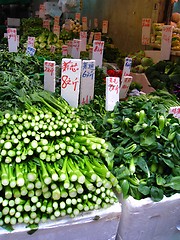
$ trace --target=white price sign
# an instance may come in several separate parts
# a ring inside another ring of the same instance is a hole
[[[83,60],[82,65],[81,83],[80,90],[80,104],[88,104],[94,97],[94,90],[95,72],[95,61],[93,60]]]
[[[54,25],[53,28],[53,33],[57,35],[58,39],[59,38],[60,32],[60,26],[56,25]]]
[[[126,57],[125,59],[122,75],[122,81],[123,81],[125,76],[129,76],[130,74],[132,63],[132,58],[130,58]]]
[[[88,44],[92,44],[93,39],[94,35],[94,32],[91,32],[88,40]]]
[[[164,25],[162,28],[162,33],[161,48],[160,59],[163,60],[169,60],[170,58],[171,49],[172,37],[173,27],[170,25]]]
[[[62,45],[62,54],[63,56],[67,56],[68,54],[68,46],[66,45]]]
[[[39,18],[45,19],[45,8],[44,4],[40,4],[39,7]]]
[[[17,33],[17,29],[15,28],[7,28],[8,44],[9,53],[10,52],[17,52],[18,50],[17,51],[18,44]]]
[[[119,97],[121,99],[125,99],[127,95],[130,85],[132,81],[132,76],[125,76],[121,83]]]
[[[93,49],[93,47],[90,47],[89,50],[89,59],[92,59]]]
[[[148,45],[150,44],[151,30],[151,18],[143,18],[142,21],[142,45]]]
[[[50,20],[43,20],[43,28],[45,28],[49,30],[50,32]]]
[[[179,118],[180,120],[180,106],[175,106],[177,107],[171,107],[169,111],[169,114],[174,114],[172,115],[176,118]]]
[[[102,41],[101,40],[101,32],[95,32],[94,35],[94,40]]]
[[[68,48],[68,55],[70,55],[71,57],[72,53],[72,42],[73,44],[72,40],[70,40],[67,42]]]
[[[87,39],[87,32],[82,32],[81,30],[80,35],[81,45],[80,50],[82,51],[86,51]]]
[[[32,37],[28,36],[28,40],[27,45],[29,47],[33,47],[34,49],[35,37]]]
[[[98,19],[96,18],[94,18],[94,28],[98,28]]]
[[[54,26],[59,26],[60,16],[55,16],[54,19]]]
[[[116,104],[119,100],[119,89],[120,81],[119,77],[106,77],[106,110],[109,111],[113,111]]]
[[[95,60],[96,64],[97,67],[98,65],[101,69],[102,65],[103,54],[104,48],[104,41],[100,41],[94,40],[93,43],[93,48],[92,59]]]
[[[55,65],[56,65],[55,61],[44,61],[44,90],[50,91],[51,92],[55,92],[55,75],[56,77],[55,69]]]
[[[81,40],[79,39],[73,39],[72,46],[72,51],[71,56],[75,59],[79,59],[80,58],[80,54]]]
[[[32,47],[28,46],[26,50],[26,55],[33,56],[35,55],[36,49]]]
[[[80,21],[81,14],[80,13],[76,13],[75,16],[75,20],[76,20]]]
[[[83,31],[87,31],[87,17],[82,17],[82,27]]]
[[[80,80],[81,68],[81,64],[82,64],[80,59],[72,59],[64,58],[63,57],[61,67],[62,65],[61,74],[61,96],[68,102],[70,106],[77,108],[78,106],[79,96]]]
[[[106,34],[108,31],[108,20],[103,20],[102,25],[102,33]]]

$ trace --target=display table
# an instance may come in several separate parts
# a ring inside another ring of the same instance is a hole
[[[3,240],[114,240],[116,237],[118,227],[121,215],[121,203],[117,203],[113,205],[106,209],[96,210],[90,212],[86,212],[74,218],[66,217],[60,218],[55,221],[50,221],[39,225],[39,229],[31,235],[26,232],[31,229],[27,229],[24,225],[16,225],[13,232],[9,233],[7,230],[0,228],[0,239]]]
[[[116,240],[180,240],[180,194],[176,194],[170,197],[165,197],[159,202],[154,202],[149,198],[141,200],[135,200],[133,197],[129,197],[125,200],[119,200],[122,204],[122,213]]]

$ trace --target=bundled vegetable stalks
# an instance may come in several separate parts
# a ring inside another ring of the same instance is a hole
[[[0,214],[1,216],[0,225],[9,224],[13,225],[17,223],[36,224],[40,222],[44,222],[48,219],[54,220],[58,217],[62,217],[66,215],[75,216],[84,211],[92,210],[106,207],[117,201],[112,189],[115,188],[120,191],[118,182],[110,170],[112,168],[111,153],[108,149],[108,145],[104,139],[96,137],[91,131],[91,126],[82,121],[63,99],[55,99],[50,93],[42,91],[28,96],[29,100],[24,97],[20,98],[26,107],[26,110],[19,110],[13,113],[9,111],[1,112],[0,125],[1,125],[0,138],[0,149],[1,153],[0,158],[1,175],[0,180]],[[36,102],[36,107],[29,102]]]

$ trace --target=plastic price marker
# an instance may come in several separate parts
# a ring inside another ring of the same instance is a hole
[[[7,28],[8,44],[9,53],[10,52],[16,52],[18,51],[17,46],[18,46],[17,37],[17,29],[15,28]]]
[[[80,58],[80,54],[81,40],[79,39],[73,39],[72,44],[72,51],[71,56],[75,59],[79,59]]]
[[[164,25],[162,28],[162,33],[161,48],[160,59],[163,60],[169,60],[170,58],[171,49],[172,35],[173,27],[170,25]]]
[[[34,49],[35,37],[28,36],[27,47],[33,47]]]
[[[62,45],[62,54],[63,56],[67,56],[68,54],[68,46],[66,45]]]
[[[81,83],[80,88],[80,104],[88,104],[94,97],[94,90],[95,72],[95,61],[93,60],[83,60],[82,65]]]
[[[116,104],[119,100],[119,92],[120,78],[118,77],[106,77],[106,103],[105,105],[106,111],[113,111]]]
[[[148,45],[150,44],[151,32],[151,18],[143,18],[142,21],[142,45]]]
[[[97,67],[98,65],[101,69],[102,65],[103,54],[104,48],[104,41],[100,41],[94,40],[93,43],[93,48],[92,59],[95,60],[96,64]]]
[[[108,20],[103,20],[102,25],[102,33],[107,34],[108,32]]]
[[[56,77],[55,69],[55,65],[56,65],[55,61],[44,61],[44,90],[50,91],[51,92],[55,92],[55,75]]]
[[[80,35],[81,44],[80,49],[82,51],[86,51],[87,37],[87,32],[82,32],[81,30]]]
[[[133,78],[132,76],[125,76],[122,81],[121,83],[119,95],[119,99],[125,99],[127,96],[128,91]]]
[[[70,106],[77,108],[78,107],[79,95],[80,81],[81,67],[82,63],[80,59],[72,59],[64,58],[63,57],[61,67],[62,65],[61,72],[61,96],[68,102]]]

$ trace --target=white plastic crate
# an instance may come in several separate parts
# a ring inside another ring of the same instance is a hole
[[[130,196],[125,200],[121,200],[122,206],[122,213],[118,229],[117,236],[116,240],[180,240],[180,194],[176,194],[170,197],[165,197],[159,202],[154,202],[149,198],[144,199],[140,200],[136,200]]]
[[[25,225],[16,225],[14,231],[10,233],[4,229],[0,227],[0,240],[73,240],[115,240],[120,219],[121,215],[121,203],[117,203],[106,209],[95,210],[90,212],[86,212],[81,214],[75,218],[66,217],[60,218],[55,221],[49,221],[44,224],[40,224],[39,229],[31,235],[28,234],[29,229],[25,228]]]

